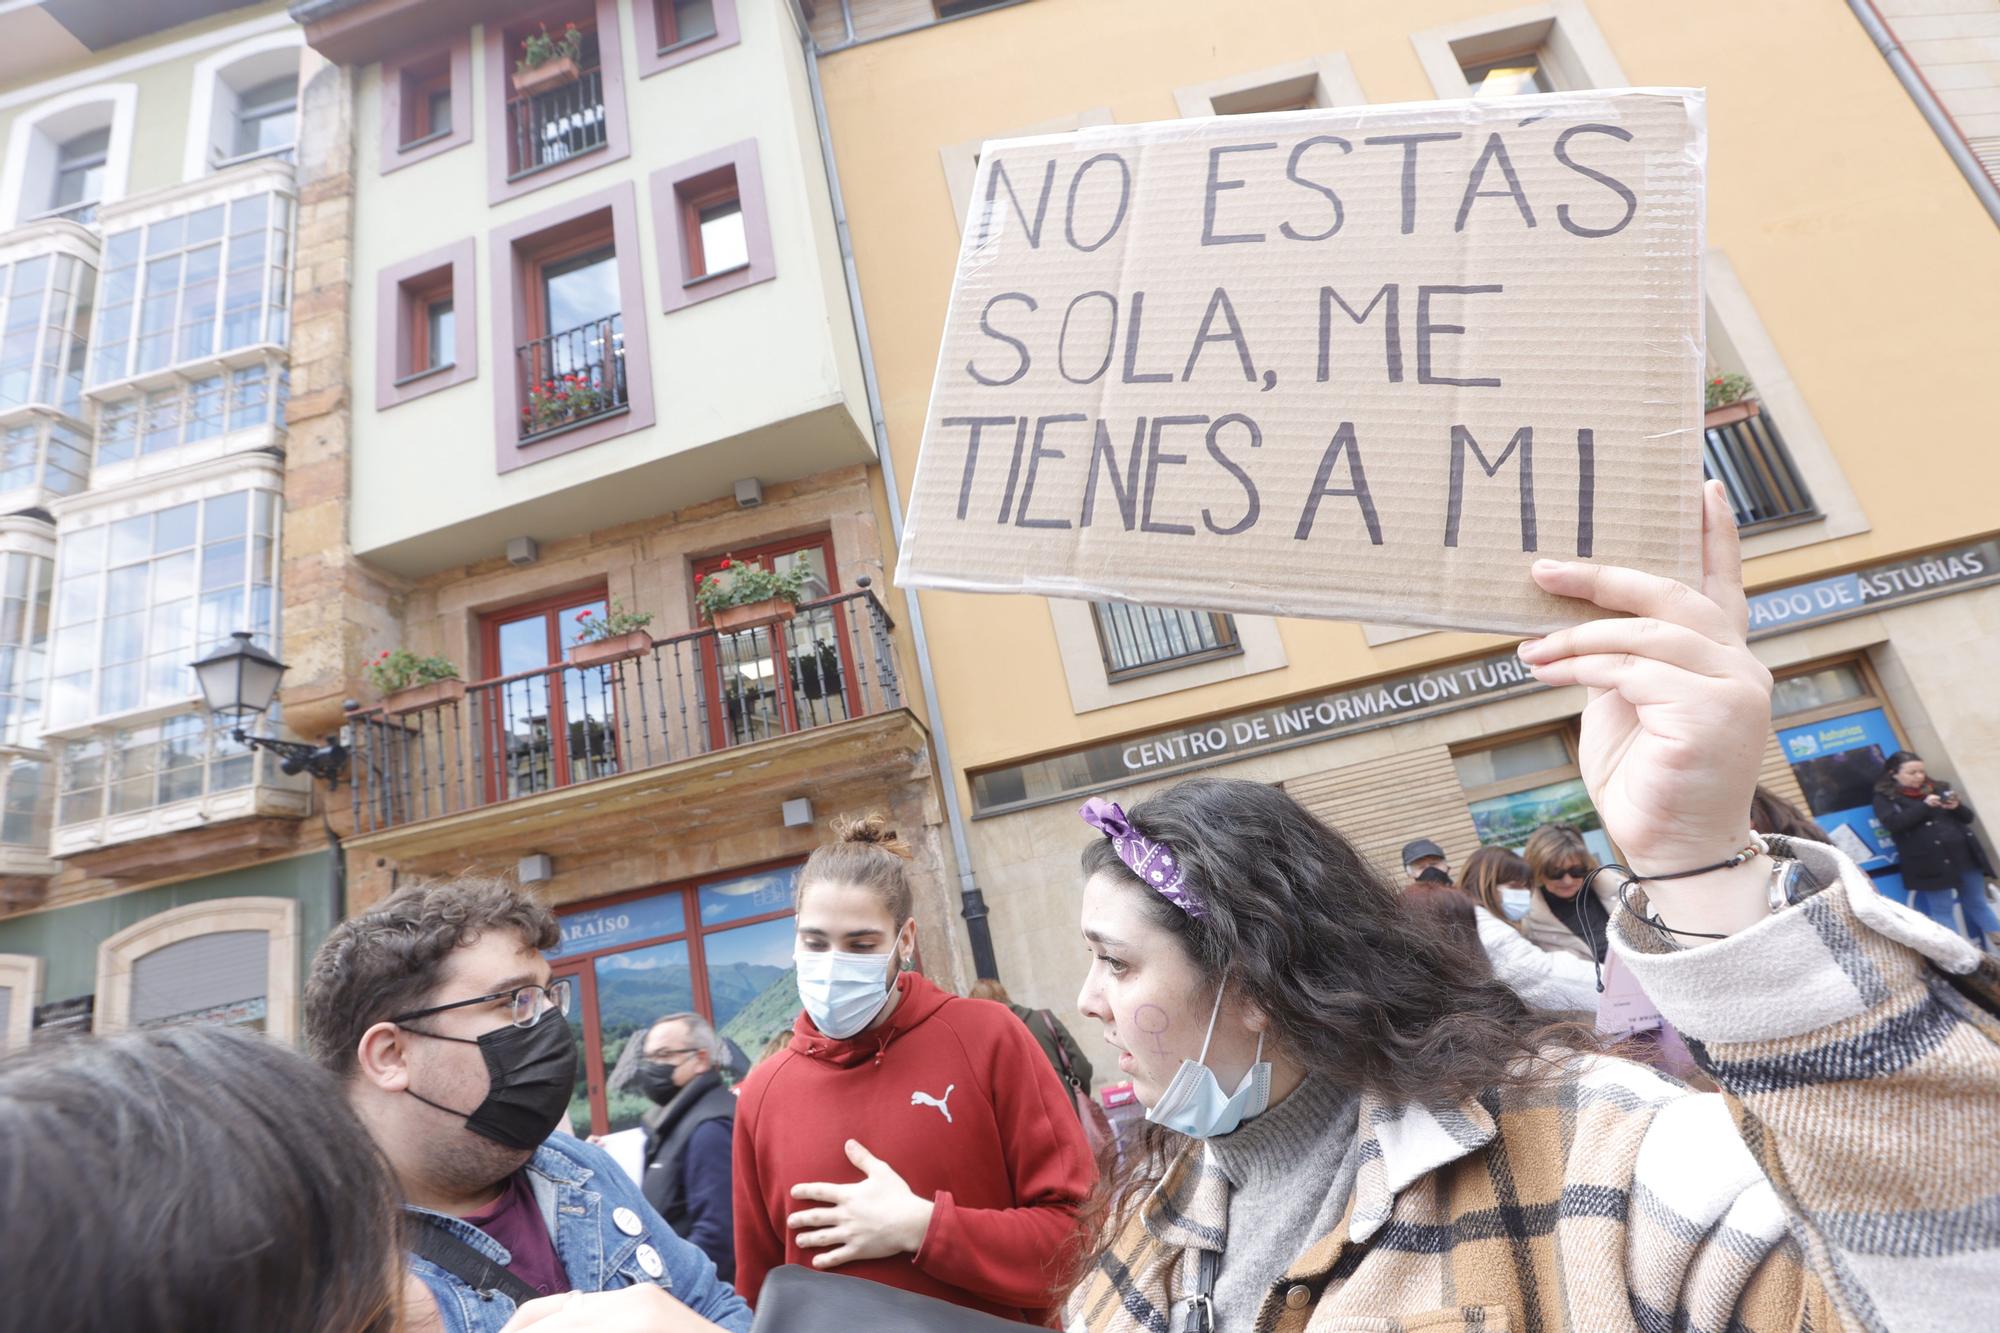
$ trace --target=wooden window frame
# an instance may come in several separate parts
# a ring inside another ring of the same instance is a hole
[[[566,658],[560,614],[582,603],[601,599],[608,607],[610,598],[607,583],[597,582],[480,612],[477,625],[481,682],[506,679],[501,671],[499,635],[502,625],[541,616],[544,621],[546,650],[550,658],[543,668],[554,673],[547,678],[551,784],[548,790],[561,790],[573,785],[567,739],[567,701],[560,670]],[[504,738],[497,729],[500,719],[489,694],[479,743],[484,751],[488,803],[512,799],[505,790]],[[615,756],[617,752],[616,725],[606,728]]]
[[[386,268],[377,275],[376,410],[381,411],[476,378],[478,355],[478,314],[474,270],[476,242],[470,237]],[[452,299],[454,316],[454,360],[445,366],[426,365],[428,330],[423,316],[428,304],[446,293]]]
[[[655,425],[655,409],[641,261],[635,183],[627,181],[493,230],[488,238],[498,306],[492,321],[496,341],[493,359],[495,467],[500,474]],[[518,349],[532,340],[530,321],[540,322],[537,263],[564,240],[589,231],[599,214],[608,215],[616,259],[625,365],[626,406],[619,410],[525,440],[519,436],[520,410],[525,401]]]
[[[777,277],[767,203],[762,181],[757,141],[752,138],[651,173],[649,179],[656,219],[656,254],[661,276],[663,313],[670,313]],[[697,210],[733,192],[741,208],[746,262],[714,273],[702,271]]]
[[[640,76],[644,78],[738,44],[740,32],[735,0],[712,0],[715,31],[711,35],[689,40],[679,36],[673,0],[636,0],[633,7],[635,38]]]
[[[568,953],[550,961],[553,977],[570,976],[580,1005],[579,1016],[586,1032],[596,1031],[601,1040],[595,981],[595,964],[602,957],[679,942],[687,942],[692,1008],[705,1019],[713,1021],[712,995],[709,990],[705,944],[709,937],[796,916],[796,906],[704,929],[699,918],[700,889],[707,886],[776,869],[803,866],[804,857],[791,856],[592,899],[559,907],[558,922],[564,916],[672,894],[681,895],[683,909],[682,928],[674,933],[632,941],[602,949]],[[584,1041],[586,1081],[592,1116],[591,1133],[608,1126],[605,1085],[609,1073],[604,1069],[601,1044]]]
[[[385,60],[381,68],[381,116],[379,173],[385,175],[472,142],[474,113],[471,85],[471,41],[468,33],[459,35],[445,45],[417,51],[401,59]],[[428,94],[441,88],[449,90],[451,123],[442,133],[429,123]],[[412,133],[419,123],[425,132]]]
[[[522,259],[527,267],[527,321],[524,342],[546,337],[561,331],[550,328],[547,294],[548,270],[603,250],[616,272],[619,256],[614,229],[610,217],[593,217],[584,221],[588,224],[549,240],[526,251]]]
[[[485,116],[488,139],[488,203],[493,206],[628,158],[631,153],[628,111],[624,85],[623,31],[618,0],[560,0],[528,10],[504,22],[485,24]],[[568,20],[594,29],[597,38],[605,120],[605,143],[564,161],[514,176],[509,154],[508,104],[513,97],[511,79],[520,33],[536,31],[543,21],[556,31]],[[578,14],[588,15],[587,25]]]

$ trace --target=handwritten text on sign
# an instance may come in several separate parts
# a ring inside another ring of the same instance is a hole
[[[1697,93],[1578,94],[1120,127],[987,146],[951,300],[903,552],[902,581],[929,586],[1530,631],[1577,619],[1577,609],[1535,592],[1524,573],[1534,555],[1584,556],[1693,579],[1698,558],[1701,134]]]

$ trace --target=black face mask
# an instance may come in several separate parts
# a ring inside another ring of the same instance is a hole
[[[632,1080],[644,1095],[657,1104],[664,1105],[671,1101],[681,1090],[673,1081],[680,1065],[642,1059],[637,1066]]]
[[[531,1027],[505,1026],[473,1040],[418,1031],[416,1035],[479,1046],[490,1078],[488,1094],[471,1113],[462,1113],[405,1089],[421,1103],[463,1117],[467,1129],[506,1147],[529,1152],[540,1146],[561,1122],[574,1090],[577,1055],[571,1030],[561,1012],[551,1009]]]

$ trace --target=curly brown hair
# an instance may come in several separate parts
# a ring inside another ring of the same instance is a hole
[[[1494,1088],[1540,1083],[1557,1074],[1569,1054],[1602,1049],[1588,1026],[1540,1017],[1492,973],[1482,948],[1455,947],[1406,908],[1396,891],[1355,847],[1278,788],[1250,781],[1194,779],[1147,798],[1128,813],[1132,826],[1173,849],[1206,915],[1196,920],[1146,885],[1120,859],[1106,838],[1093,839],[1082,851],[1084,876],[1105,875],[1139,897],[1148,919],[1172,935],[1211,988],[1226,982],[1270,1018],[1274,1042],[1293,1060],[1342,1088],[1378,1093],[1397,1102],[1451,1105]],[[1079,1280],[1188,1143],[1184,1137],[1148,1123],[1119,1165],[1101,1156],[1099,1185],[1081,1211],[1082,1241],[1071,1276]]]
[[[447,957],[493,930],[513,931],[529,949],[555,949],[562,935],[553,912],[520,888],[500,880],[463,876],[449,880],[419,883],[403,889],[373,909],[335,925],[315,955],[307,977],[304,996],[304,1027],[308,1051],[314,1060],[338,1078],[355,1073],[359,1038],[368,1028],[393,1016],[424,1007],[441,977]]]

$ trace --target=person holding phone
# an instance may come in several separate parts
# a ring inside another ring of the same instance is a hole
[[[1894,842],[1911,905],[1949,929],[1958,930],[1954,907],[1963,912],[1965,931],[1976,942],[1989,949],[2000,932],[2000,920],[1986,898],[1986,881],[1991,872],[1983,849],[1971,832],[1972,810],[1949,784],[1929,778],[1923,758],[1913,752],[1899,751],[1889,757],[1875,789],[1874,814]]]

